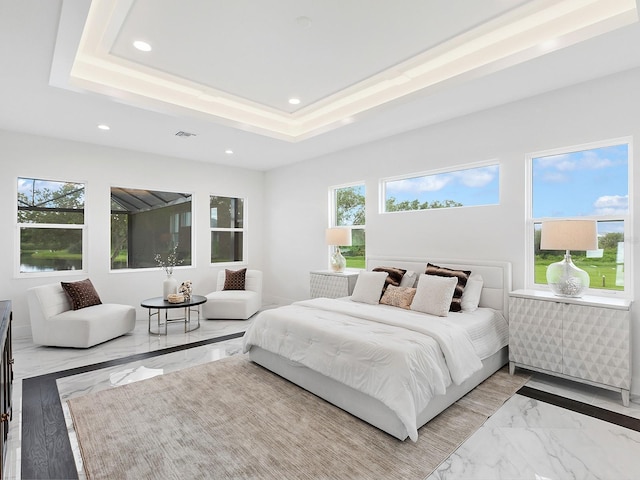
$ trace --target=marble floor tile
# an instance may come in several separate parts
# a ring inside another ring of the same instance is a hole
[[[543,374],[535,373],[527,384],[527,386],[585,403],[628,416],[640,419],[640,397],[632,396],[628,407],[625,407],[622,402],[620,393],[597,387],[567,380],[552,376]]]
[[[6,448],[5,467],[3,473],[3,480],[21,479],[22,390],[22,379],[99,363],[163,349],[225,336],[245,331],[251,321],[221,320],[201,320],[201,328],[185,334],[178,323],[170,324],[167,336],[149,335],[148,330],[148,318],[137,319],[135,329],[126,335],[87,349],[79,349],[48,347],[33,344],[31,338],[14,338],[12,343],[14,356],[13,413]],[[167,371],[177,370],[192,362],[193,365],[220,358],[225,354],[238,352],[240,345],[237,338],[234,346],[212,348],[208,353],[203,350],[191,349],[171,354],[167,363],[163,368]],[[63,388],[66,395],[73,395],[74,387],[78,390],[95,391],[103,386],[105,382],[97,381],[95,386],[90,384],[94,379],[82,381],[82,377],[74,384],[73,380],[69,381],[70,388],[63,380]],[[157,360],[143,364],[150,368],[156,368]],[[127,367],[113,368],[113,372],[120,372]],[[277,305],[269,305],[264,308],[272,308]]]
[[[508,401],[473,435],[430,476],[429,480],[525,479],[530,480],[598,479],[640,479],[640,433],[635,431],[520,395],[516,395]],[[132,333],[86,350],[67,349],[36,346],[27,338],[14,339],[14,372],[13,413],[7,447],[4,479],[19,479],[21,456],[21,417],[22,379],[94,364],[238,333],[246,329],[251,321],[201,321],[201,328],[184,334],[179,324],[170,324],[168,336],[149,335],[147,322],[145,318],[138,320]],[[242,338],[190,348],[59,378],[57,384],[72,442],[77,469],[83,471],[66,402],[69,398],[94,392],[160,372],[165,374],[240,353]],[[632,397],[630,407],[623,407],[618,393],[535,373],[527,386],[640,419],[640,405],[638,397]]]
[[[121,385],[147,379],[157,375],[163,375],[217,360],[241,353],[242,345],[242,338],[235,339],[188,349],[168,354],[156,356],[142,360],[116,366],[109,367],[58,379],[57,383],[72,450],[78,474],[79,480],[85,480],[81,453],[75,433],[67,401],[71,398],[112,388],[116,388]]]
[[[428,480],[535,479],[541,480],[588,479],[637,479],[640,472],[640,432],[635,431],[516,394],[430,476]]]

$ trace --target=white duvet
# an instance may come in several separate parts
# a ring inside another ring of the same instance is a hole
[[[253,345],[292,360],[375,398],[390,408],[398,417],[406,428],[410,438],[415,442],[418,436],[416,418],[434,395],[443,394],[450,383],[460,384],[481,368],[482,364],[466,331],[445,319],[397,308],[381,309],[377,306],[342,300],[319,298],[299,302],[280,308],[261,312],[249,327],[244,336],[243,351],[248,352]]]

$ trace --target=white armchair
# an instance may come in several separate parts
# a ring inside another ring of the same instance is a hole
[[[262,304],[262,281],[263,275],[261,271],[257,270],[247,270],[245,277],[245,290],[224,290],[225,278],[225,270],[221,270],[218,274],[217,281],[217,290],[206,295],[207,302],[202,305],[202,309],[203,317],[209,319],[234,319],[245,320],[249,318],[261,308]]]
[[[135,325],[135,310],[134,306],[115,304],[99,304],[72,311],[70,301],[60,283],[32,287],[26,291],[33,339],[34,343],[41,345],[64,347],[87,348],[125,334],[134,329]]]

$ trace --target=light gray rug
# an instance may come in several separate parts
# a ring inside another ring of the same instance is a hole
[[[68,400],[87,475],[89,479],[359,479],[424,479],[527,381],[528,375],[510,376],[504,368],[419,430],[419,442],[401,442],[249,361],[245,354],[229,358],[143,381]]]

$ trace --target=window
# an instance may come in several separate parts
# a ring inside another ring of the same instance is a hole
[[[339,247],[345,259],[347,268],[365,268],[365,253],[366,249],[365,224],[365,188],[364,184],[357,184],[348,186],[333,188],[331,191],[331,207],[332,213],[331,226],[344,227],[351,228],[352,246]]]
[[[383,212],[412,211],[439,208],[447,208],[468,206],[491,205],[499,203],[499,165],[491,164],[423,175],[383,180],[384,199]]]
[[[211,254],[211,263],[220,263],[241,262],[245,261],[244,255],[245,227],[244,223],[245,213],[245,200],[241,198],[217,196],[210,196],[210,203]]]
[[[110,262],[112,270],[150,268],[159,266],[154,258],[157,253],[165,258],[175,247],[177,259],[182,266],[191,265],[192,213],[192,199],[191,194],[116,187],[111,187],[111,257]]]
[[[625,285],[625,253],[624,244],[625,232],[630,228],[629,173],[630,141],[621,141],[593,144],[573,148],[530,155],[531,169],[531,206],[530,235],[533,245],[529,250],[530,261],[533,271],[528,277],[533,285],[546,285],[546,266],[562,259],[564,252],[540,250],[540,225],[543,220],[565,218],[584,218],[597,220],[598,250],[584,252],[571,252],[573,262],[580,268],[588,272],[590,277],[590,288],[600,291],[624,291]]]
[[[25,178],[17,178],[17,219],[19,234],[19,273],[35,273],[65,271],[83,269],[84,248],[84,204],[85,184]]]

